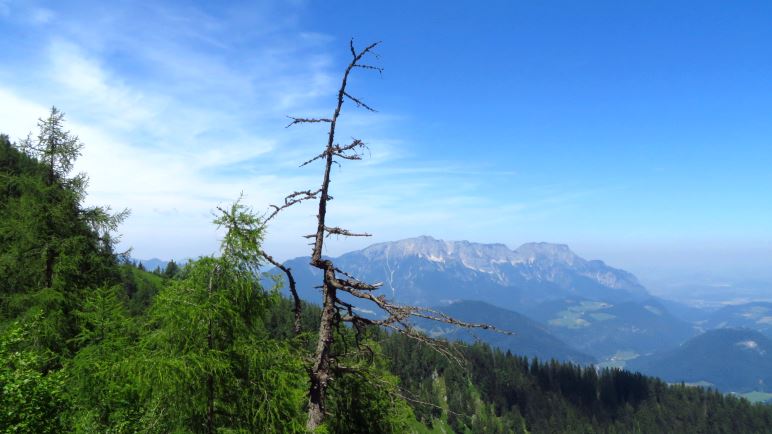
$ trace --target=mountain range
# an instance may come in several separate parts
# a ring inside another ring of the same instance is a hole
[[[583,259],[564,244],[529,243],[512,250],[503,244],[486,244],[463,241],[448,241],[422,236],[392,242],[380,243],[333,258],[337,266],[362,281],[384,283],[378,294],[400,303],[431,307],[468,322],[484,322],[515,333],[510,335],[481,330],[460,329],[426,321],[417,321],[416,325],[431,335],[470,342],[479,340],[514,353],[545,359],[551,358],[583,364],[598,363],[602,366],[627,367],[674,381],[705,382],[728,391],[757,390],[769,381],[761,372],[766,362],[739,357],[750,353],[738,353],[737,361],[746,360],[743,370],[751,376],[720,376],[722,367],[730,367],[719,355],[745,349],[727,344],[732,329],[712,330],[731,327],[753,327],[743,333],[769,333],[772,328],[772,303],[755,303],[725,307],[711,313],[652,296],[633,274],[607,265],[603,261]],[[309,265],[310,257],[300,257],[285,262],[293,271],[301,298],[318,304],[321,272]],[[766,352],[766,342],[755,335],[742,341],[755,342]],[[377,310],[362,303],[356,305],[362,312],[377,315]],[[713,364],[701,361],[712,356]]]
[[[392,242],[375,244],[364,249],[347,253],[334,259],[337,266],[363,281],[384,283],[379,293],[397,302],[431,307],[451,305],[455,302],[475,300],[524,315],[561,341],[570,342],[580,352],[600,360],[609,358],[620,352],[644,354],[675,346],[695,333],[691,325],[672,316],[659,300],[651,296],[631,273],[611,267],[598,260],[587,260],[575,254],[565,244],[527,243],[513,250],[502,244],[484,244],[465,241],[444,241],[425,236]],[[301,298],[314,302],[318,301],[318,283],[321,277],[319,270],[309,266],[309,257],[300,257],[285,262],[293,271]],[[362,309],[367,311],[369,307],[361,304]]]
[[[576,255],[566,245],[543,243],[528,243],[512,251],[503,244],[483,244],[464,241],[445,241],[424,236],[393,242],[376,244],[361,250],[347,253],[335,259],[336,264],[361,279],[383,282],[386,295],[400,302],[423,305],[432,305],[472,298],[492,302],[502,307],[520,309],[547,301],[578,297],[619,302],[644,300],[651,297],[632,274],[606,265],[601,261],[587,261]],[[301,278],[306,274],[318,274],[308,266],[308,257],[300,257],[287,262]]]

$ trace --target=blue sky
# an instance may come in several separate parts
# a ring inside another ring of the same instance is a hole
[[[441,238],[506,243],[512,247],[532,240],[568,243],[579,253],[645,274],[669,270],[764,273],[772,269],[772,25],[772,2],[745,2],[485,2],[275,2],[45,2],[0,0],[0,130],[16,138],[26,135],[51,104],[61,108],[87,147],[77,167],[91,175],[89,202],[133,210],[122,230],[124,247],[133,247],[135,257],[183,257],[209,253],[216,248],[218,234],[210,224],[212,208],[236,198],[241,190],[257,211],[281,200],[285,193],[319,185],[320,167],[297,168],[297,164],[316,154],[326,137],[323,127],[284,128],[287,115],[329,116],[342,67],[349,61],[348,38],[359,44],[382,40],[375,63],[385,68],[383,75],[358,71],[349,88],[379,110],[374,114],[346,106],[339,132],[341,140],[356,136],[371,145],[368,159],[335,169],[333,183],[332,223],[375,234],[372,240],[335,240],[327,251],[334,255],[373,242],[426,234]],[[308,253],[300,234],[313,232],[315,209],[308,205],[282,215],[270,228],[266,246],[283,259]]]

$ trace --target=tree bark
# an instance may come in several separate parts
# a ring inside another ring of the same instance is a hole
[[[327,203],[330,199],[329,194],[329,189],[331,177],[331,169],[335,154],[335,136],[337,120],[340,115],[346,93],[347,80],[350,73],[360,59],[377,44],[372,44],[358,54],[353,50],[353,41],[351,45],[353,59],[344,72],[338,93],[336,107],[332,117],[329,121],[330,125],[327,144],[325,148],[325,168],[320,191],[317,219],[317,228],[312,252],[311,265],[324,271],[322,312],[316,351],[310,374],[310,383],[307,428],[308,432],[313,432],[323,422],[325,415],[325,399],[328,382],[331,378],[330,365],[330,351],[333,340],[333,331],[336,321],[336,314],[337,288],[331,283],[336,281],[334,267],[330,261],[322,259],[323,244],[325,239]]]
[[[324,302],[314,363],[310,373],[311,385],[309,395],[307,428],[308,432],[314,432],[324,419],[325,413],[325,402],[327,383],[330,378],[329,354],[333,339],[333,324],[336,311],[334,302],[336,298],[336,288],[327,284],[326,279],[323,286]]]

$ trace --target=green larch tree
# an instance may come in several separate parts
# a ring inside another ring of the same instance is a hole
[[[289,433],[303,431],[303,402],[305,379],[301,357],[287,342],[273,339],[265,325],[271,306],[277,303],[278,294],[265,291],[260,284],[259,266],[260,262],[259,248],[263,231],[260,220],[239,203],[223,210],[215,222],[226,230],[219,255],[203,257],[190,262],[180,271],[178,279],[169,280],[167,286],[158,294],[150,313],[150,331],[142,338],[135,365],[135,375],[141,378],[144,392],[145,410],[141,421],[148,432],[196,432],[200,433],[231,432]]]

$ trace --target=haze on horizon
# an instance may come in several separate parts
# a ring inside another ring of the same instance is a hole
[[[511,248],[530,241],[562,242],[584,257],[632,271],[644,280],[704,277],[712,282],[743,277],[772,280],[772,123],[772,28],[768,25],[772,4],[730,4],[715,2],[552,2],[548,3],[496,2],[471,9],[463,2],[392,2],[364,5],[354,2],[245,2],[185,4],[163,1],[147,5],[82,1],[67,3],[0,0],[0,50],[0,130],[17,140],[35,129],[35,122],[54,104],[67,114],[68,126],[86,145],[78,168],[90,175],[89,202],[133,210],[122,229],[124,248],[133,248],[134,257],[188,258],[212,252],[217,242],[211,211],[245,193],[246,202],[260,211],[292,191],[318,185],[319,167],[296,167],[317,152],[326,135],[323,127],[285,127],[288,116],[324,116],[331,110],[338,78],[347,57],[350,36],[359,44],[383,40],[379,53],[383,74],[356,73],[351,90],[379,110],[375,114],[345,106],[339,137],[358,136],[370,145],[370,157],[336,170],[333,176],[332,218],[344,226],[374,233],[373,239],[336,241],[327,253],[335,255],[373,243],[427,234],[442,239],[505,243]],[[303,235],[313,231],[315,209],[310,205],[287,212],[268,229],[267,248],[283,259],[309,254]]]

